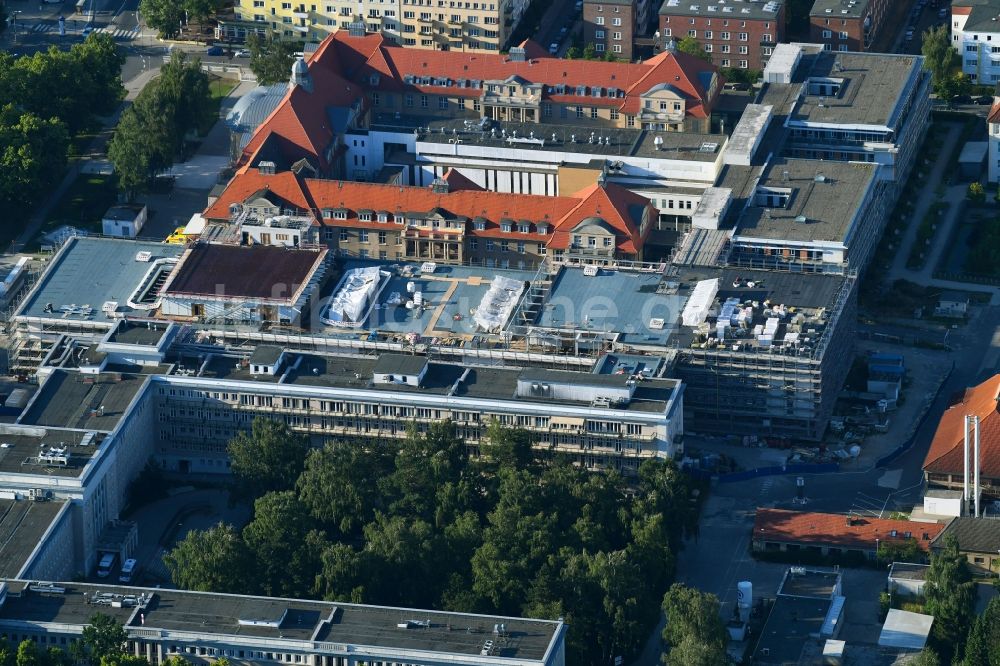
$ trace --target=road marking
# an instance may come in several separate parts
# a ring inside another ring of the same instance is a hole
[[[53,27],[49,24],[41,23],[37,23],[31,27],[31,31],[39,33],[47,32]]]

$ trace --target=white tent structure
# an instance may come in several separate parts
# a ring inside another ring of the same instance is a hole
[[[706,320],[708,313],[712,306],[719,289],[719,278],[699,281],[695,286],[682,312],[682,325],[694,327],[701,324]]]
[[[320,316],[321,321],[327,325],[339,327],[355,328],[360,327],[367,317],[381,290],[388,282],[388,274],[384,274],[377,266],[352,269],[346,272],[341,279],[330,301]]]
[[[494,332],[500,329],[508,319],[519,301],[520,297],[524,290],[524,281],[501,276],[494,276],[491,282],[490,287],[483,297],[474,314],[474,321],[481,330],[489,332]]]

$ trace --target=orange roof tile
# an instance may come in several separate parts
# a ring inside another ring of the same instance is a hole
[[[206,219],[227,220],[231,204],[241,203],[264,188],[293,207],[310,210],[317,220],[324,209],[346,209],[348,219],[331,221],[332,225],[373,229],[386,228],[386,223],[359,220],[358,212],[363,210],[410,213],[429,213],[439,208],[445,217],[465,217],[471,222],[480,217],[485,223],[485,229],[467,229],[470,235],[503,239],[544,241],[555,249],[567,247],[573,227],[588,217],[600,217],[616,233],[619,252],[637,254],[644,242],[637,225],[650,202],[618,185],[593,185],[571,196],[548,196],[493,192],[481,189],[455,170],[446,175],[446,179],[468,186],[440,193],[431,188],[317,179],[300,179],[289,171],[265,176],[252,168],[236,175],[216,201],[204,211]],[[538,234],[538,223],[547,223],[550,227],[547,234]],[[520,232],[517,225],[523,221],[530,223],[528,232]],[[512,231],[504,231],[501,224],[506,220],[512,221]]]
[[[927,551],[931,542],[944,528],[943,524],[911,521],[853,517],[849,525],[847,515],[824,513],[758,508],[756,514],[753,530],[752,540],[786,543],[824,545],[849,549],[872,550],[876,549],[876,538],[880,542],[905,540],[907,532],[916,540],[922,550]]]
[[[963,456],[965,415],[979,415],[980,424],[981,475],[986,478],[1000,478],[1000,416],[998,402],[1000,398],[1000,373],[980,384],[965,391],[961,400],[948,408],[941,417],[923,465],[924,470],[937,473],[963,474],[964,470]]]
[[[994,101],[987,118],[987,123],[1000,123],[1000,98],[994,97]]]

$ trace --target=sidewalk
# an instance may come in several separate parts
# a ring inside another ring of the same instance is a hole
[[[949,122],[948,132],[943,139],[937,158],[926,181],[928,185],[921,192],[885,280],[890,283],[898,279],[904,279],[917,284],[941,288],[993,293],[992,304],[1000,304],[1000,288],[977,284],[937,279],[932,276],[952,235],[952,230],[958,219],[958,211],[966,194],[966,185],[954,185],[947,188],[943,197],[939,200],[936,193],[936,183],[943,183],[950,155],[961,135],[961,126]],[[920,270],[912,270],[907,267],[907,261],[913,248],[920,223],[931,208],[938,200],[947,204],[945,215],[941,219],[930,246],[929,254]]]

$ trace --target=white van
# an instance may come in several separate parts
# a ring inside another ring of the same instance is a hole
[[[97,569],[97,576],[100,578],[107,578],[110,574],[117,560],[117,555],[113,553],[104,553],[102,556]]]
[[[133,557],[125,560],[121,568],[119,576],[119,582],[126,583],[131,583],[136,567],[137,561]]]

